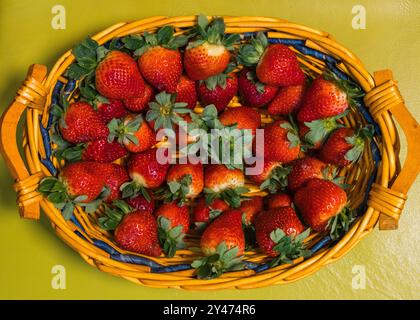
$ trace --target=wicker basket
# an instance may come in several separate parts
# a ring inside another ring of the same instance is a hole
[[[224,17],[228,33],[241,33],[245,39],[257,31],[266,31],[270,42],[287,44],[296,52],[299,60],[309,75],[313,77],[327,67],[341,77],[351,77],[367,94],[344,119],[344,124],[351,127],[361,123],[372,123],[375,128],[375,139],[366,148],[362,159],[351,167],[341,171],[350,187],[349,204],[352,209],[358,210],[359,216],[345,236],[333,243],[328,235],[312,234],[309,239],[309,247],[313,255],[305,260],[299,259],[290,264],[269,268],[264,255],[259,252],[245,252],[246,270],[227,273],[214,280],[200,280],[196,278],[190,264],[197,256],[197,239],[192,236],[187,238],[188,250],[179,250],[174,258],[159,257],[154,258],[123,251],[112,242],[110,234],[100,229],[96,223],[97,215],[88,215],[80,208],[76,208],[73,218],[69,221],[64,220],[60,211],[37,192],[38,184],[43,177],[55,174],[60,166],[52,154],[49,132],[49,107],[60,98],[60,93],[70,96],[77,87],[77,83],[65,79],[64,72],[75,59],[71,51],[66,52],[57,62],[48,74],[46,66],[32,65],[13,102],[5,112],[1,120],[1,151],[16,181],[14,185],[21,217],[39,220],[41,207],[51,221],[57,235],[81,255],[86,262],[102,271],[120,276],[135,283],[153,287],[166,288],[170,287],[192,290],[211,290],[232,288],[247,289],[292,282],[307,276],[341,257],[372,231],[379,220],[379,229],[395,229],[406,200],[406,195],[420,169],[420,148],[415,146],[420,139],[420,128],[407,109],[389,70],[377,72],[372,76],[354,54],[337,43],[330,34],[279,19],[264,17]],[[102,45],[114,38],[147,31],[152,32],[165,25],[173,25],[178,33],[196,24],[196,16],[154,17],[129,23],[119,23],[99,33],[92,38]],[[394,120],[398,121],[404,132],[408,145],[408,152],[405,164],[401,169],[399,158],[400,141]],[[26,117],[23,139],[16,140],[17,127],[22,116]],[[19,153],[18,144],[23,143],[24,156]],[[231,108],[239,104],[234,99]]]

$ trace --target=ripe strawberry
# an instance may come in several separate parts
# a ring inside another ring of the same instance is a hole
[[[169,190],[167,190],[167,200],[171,200],[171,201],[179,199],[181,203],[185,202],[187,198],[188,199],[197,197],[201,193],[204,185],[204,181],[203,164],[174,164],[169,168],[166,179],[168,186]]]
[[[305,222],[315,231],[324,231],[330,219],[340,213],[346,205],[347,197],[345,191],[334,183],[330,181],[319,179],[311,179],[301,188],[294,194],[294,202]]]
[[[271,209],[275,209],[283,207],[290,207],[292,204],[292,200],[290,196],[286,193],[276,193],[278,194],[273,194],[267,197],[267,205],[269,210]]]
[[[256,66],[256,73],[259,80],[263,83],[275,86],[289,86],[302,85],[305,81],[305,76],[299,65],[296,55],[293,51],[286,46],[281,44],[273,44],[269,45],[267,39],[263,33],[259,32],[256,38],[251,40],[251,44],[244,45],[239,49],[238,59],[240,63],[246,66]]]
[[[149,149],[156,144],[156,133],[149,127],[148,123],[144,120],[142,115],[127,115],[123,120],[113,119],[108,125],[110,133],[108,137],[108,141],[113,141],[116,139],[120,144],[124,145],[125,148],[132,153],[137,153],[142,152]]]
[[[269,161],[265,160],[263,164],[263,169],[261,173],[257,175],[252,175],[248,176],[250,180],[259,185],[260,189],[263,190],[267,189],[271,193],[276,193],[280,189],[285,189],[287,186],[287,177],[290,172],[290,168],[287,166],[282,166],[281,162],[275,161]]]
[[[219,216],[222,212],[226,211],[229,207],[226,202],[220,199],[214,199],[213,203],[207,204],[205,199],[206,198],[202,197],[197,200],[193,209],[193,217],[192,219],[196,224],[201,223],[207,223]]]
[[[96,69],[96,88],[100,94],[108,98],[124,100],[125,99],[134,97],[138,97],[142,95],[145,87],[145,84],[135,61],[131,56],[123,52],[114,50],[107,53],[105,57],[98,65]]]
[[[90,213],[94,212],[101,201],[105,199],[107,195],[104,188],[106,183],[105,176],[99,174],[101,164],[95,162],[81,161],[68,164],[62,169],[58,177],[47,177],[41,181],[38,191],[42,194],[58,208],[62,210],[63,216],[66,220],[70,219],[73,213],[75,205],[83,206],[86,212]]]
[[[177,95],[176,98],[175,102],[183,102],[188,103],[186,107],[190,109],[194,109],[197,103],[197,97],[196,86],[195,81],[189,79],[186,75],[182,75],[178,83],[175,91]]]
[[[259,112],[254,109],[247,107],[236,107],[232,108],[227,108],[219,117],[220,122],[225,126],[230,126],[236,124],[236,128],[241,129],[245,129],[252,130],[252,132],[255,136],[255,132],[261,125],[261,118]]]
[[[184,205],[179,206],[176,202],[162,204],[156,211],[155,213],[158,223],[159,240],[163,249],[163,250],[168,257],[173,257],[175,254],[177,249],[185,248],[185,244],[183,240],[184,236],[188,232],[190,224],[190,220],[189,207]]]
[[[243,172],[238,169],[228,169],[225,165],[219,164],[212,164],[206,166],[204,174],[204,191],[206,194],[206,200],[208,204],[212,203],[216,198],[220,198],[232,207],[237,208],[240,206],[242,198],[241,194],[248,192],[248,189],[244,187],[245,180]]]
[[[242,212],[242,216],[243,218],[242,220],[245,225],[249,225],[254,224],[256,216],[262,211],[263,211],[263,198],[261,197],[257,196],[253,197],[248,200],[243,201],[238,209],[238,210]]]
[[[320,159],[327,163],[330,163],[342,167],[346,166],[359,160],[364,150],[366,140],[372,138],[373,132],[371,127],[367,126],[356,131],[350,128],[340,128],[334,131],[322,147],[319,153]]]
[[[289,207],[282,207],[260,213],[255,221],[256,235],[257,242],[264,253],[271,257],[278,257],[271,262],[272,266],[293,260],[301,256],[307,256],[308,252],[303,244],[303,240],[308,236],[309,230],[303,233],[304,227],[300,221],[293,208]]]
[[[147,211],[137,210],[126,215],[120,224],[116,229],[114,234],[115,240],[118,246],[125,250],[128,250],[133,252],[150,256],[159,256],[161,253],[161,249],[159,245],[157,223],[153,215]]]
[[[310,157],[301,158],[295,161],[292,165],[292,169],[288,177],[288,187],[291,192],[295,192],[306,184],[310,179],[317,178],[321,179],[324,178],[324,169],[326,168],[326,164],[316,158],[308,156]]]
[[[74,144],[102,139],[106,138],[108,135],[108,129],[91,105],[85,102],[73,102],[64,111],[58,107],[54,109],[55,115],[60,117],[59,123],[59,127],[62,137],[67,141]]]
[[[140,113],[144,111],[148,108],[148,103],[154,100],[155,93],[153,88],[149,85],[146,82],[145,87],[145,88],[142,94],[138,97],[128,98],[124,100],[125,107],[129,110],[136,113]]]
[[[121,198],[121,193],[120,188],[122,185],[130,180],[126,170],[123,166],[117,164],[111,163],[105,163],[98,166],[98,170],[97,175],[103,175],[105,179],[105,185],[109,188],[110,192],[109,196],[106,199],[106,203],[110,203],[120,198]]]
[[[127,115],[127,110],[126,110],[122,101],[114,99],[108,99],[108,102],[100,102],[96,104],[97,108],[97,112],[102,121],[107,124],[109,122],[113,119],[118,119],[122,118]]]
[[[155,208],[155,200],[153,196],[154,195],[150,195],[150,201],[149,201],[144,197],[142,195],[138,195],[132,198],[129,198],[125,200],[128,205],[135,210],[141,210],[151,212],[152,214]]]
[[[238,84],[240,96],[242,100],[244,105],[247,105],[251,107],[255,107],[259,108],[269,103],[276,95],[278,91],[278,87],[275,86],[265,85],[257,80],[254,72],[248,69],[243,69],[238,78]]]
[[[194,41],[189,43],[185,51],[184,58],[184,67],[189,77],[193,80],[203,80],[223,72],[226,68],[229,62],[231,55],[229,51],[233,50],[233,45],[239,41],[239,35],[232,34],[228,36],[224,34],[225,26],[223,18],[215,18],[209,23],[206,16],[200,15],[198,18],[198,35]]]
[[[299,122],[309,122],[339,115],[345,112],[349,107],[350,103],[353,99],[361,96],[361,90],[356,87],[352,87],[348,81],[339,79],[334,73],[328,71],[314,80],[306,92],[297,116]]]
[[[268,106],[268,113],[272,115],[286,115],[296,113],[300,106],[304,93],[305,89],[305,85],[299,85],[295,86],[284,87],[280,88],[275,98],[271,102]]]
[[[235,73],[231,73],[227,75],[225,74],[220,74],[220,77],[225,77],[224,83],[219,84],[218,80],[214,80],[213,76],[209,81],[202,81],[197,83],[197,90],[198,94],[201,104],[205,106],[212,104],[216,106],[218,112],[223,111],[232,99],[236,94],[238,89],[238,82],[237,77]],[[214,83],[211,81],[217,81]]]
[[[202,259],[193,262],[192,266],[197,269],[197,274],[199,278],[204,278],[208,279],[220,276],[223,272],[243,269],[243,265],[241,261],[245,246],[245,242],[244,233],[242,229],[242,216],[240,210],[228,210],[215,219],[205,230],[202,235],[200,243],[202,251],[206,257]]]
[[[129,175],[132,181],[123,185],[121,188],[123,193],[122,198],[134,197],[140,192],[148,201],[151,199],[149,194],[145,188],[155,189],[161,186],[165,181],[167,171],[169,167],[169,164],[161,164],[158,162],[157,155],[158,149],[150,149],[141,153],[134,154],[128,159],[127,166]]]
[[[276,161],[284,163],[290,162],[298,158],[300,150],[300,143],[297,131],[291,123],[285,120],[281,119],[267,125],[264,129],[264,150],[262,150],[261,145],[256,145],[257,156],[264,155],[265,161]]]

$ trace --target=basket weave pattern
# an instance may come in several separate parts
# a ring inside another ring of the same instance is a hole
[[[292,264],[269,268],[264,255],[259,252],[245,252],[246,270],[227,273],[217,279],[209,280],[196,279],[190,264],[200,254],[197,237],[191,235],[186,238],[188,250],[178,250],[174,258],[160,257],[156,258],[133,254],[120,249],[112,241],[112,236],[97,225],[96,220],[101,212],[91,215],[86,214],[80,207],[76,209],[73,218],[69,221],[64,220],[60,211],[38,193],[37,188],[42,177],[56,174],[62,164],[53,157],[49,134],[50,122],[49,107],[60,99],[60,94],[70,98],[76,91],[77,83],[66,79],[63,74],[75,58],[70,51],[66,52],[48,73],[46,67],[38,65],[31,66],[26,79],[18,91],[14,101],[3,116],[1,126],[2,152],[12,173],[16,179],[14,186],[21,215],[26,218],[39,219],[40,207],[50,220],[58,236],[81,255],[86,262],[102,271],[120,276],[135,283],[155,287],[170,287],[194,290],[210,290],[232,288],[245,289],[292,282],[314,273],[324,266],[340,258],[371,232],[379,220],[381,229],[395,229],[407,198],[406,194],[420,169],[420,156],[414,146],[420,138],[420,130],[417,123],[408,111],[390,71],[377,72],[373,78],[354,54],[337,43],[329,34],[283,20],[263,17],[225,17],[226,33],[241,33],[245,40],[258,31],[266,32],[270,42],[287,44],[296,52],[299,60],[309,76],[314,77],[319,74],[327,67],[340,77],[353,79],[367,94],[343,120],[344,126],[355,127],[360,124],[371,123],[375,128],[375,138],[365,149],[362,159],[356,164],[341,171],[340,175],[345,176],[345,183],[351,185],[348,195],[350,207],[358,212],[359,216],[345,236],[333,244],[328,236],[313,233],[308,239],[308,245],[313,255],[306,260],[298,259]],[[179,34],[196,24],[196,16],[178,17],[154,17],[129,23],[119,23],[93,36],[99,44],[105,44],[114,38],[147,31],[152,32],[165,25],[173,25]],[[407,138],[408,152],[406,163],[402,170],[398,158],[400,142],[394,119],[399,122]],[[24,161],[19,153],[15,137],[17,124],[25,109],[26,125],[23,137]],[[262,123],[271,122],[270,116],[262,114]],[[234,107],[240,104],[235,98],[228,107]],[[250,188],[253,195],[260,194],[259,190]]]

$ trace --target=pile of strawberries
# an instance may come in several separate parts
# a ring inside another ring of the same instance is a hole
[[[310,254],[305,241],[310,231],[328,232],[334,240],[348,230],[354,214],[346,207],[347,197],[341,179],[337,175],[338,169],[352,164],[361,157],[367,139],[373,135],[370,127],[355,129],[344,127],[341,119],[352,106],[352,99],[360,97],[360,90],[350,82],[339,79],[329,70],[314,79],[307,78],[294,51],[283,44],[269,44],[263,33],[258,33],[255,38],[245,41],[235,34],[225,34],[224,19],[199,16],[197,26],[177,36],[173,27],[167,26],[155,32],[115,39],[105,47],[88,38],[73,49],[76,60],[67,70],[67,77],[78,81],[78,88],[71,97],[52,107],[54,156],[64,164],[58,176],[45,178],[38,190],[61,210],[65,219],[70,219],[76,206],[82,206],[86,212],[99,214],[98,223],[104,229],[113,232],[114,241],[120,248],[149,256],[175,256],[177,249],[186,248],[185,234],[200,236],[200,246],[204,257],[191,263],[200,278],[214,278],[226,271],[244,269],[242,258],[245,250],[261,250],[269,257],[272,267]],[[160,164],[157,153],[165,154],[164,141],[157,134],[161,128],[172,128],[180,135],[178,125],[182,120],[188,123],[186,135],[189,144],[194,144],[200,138],[189,133],[189,128],[251,130],[264,129],[264,143],[253,145],[252,151],[264,161],[261,174],[245,176],[245,165],[194,163]],[[249,183],[258,186],[261,192],[249,192]],[[238,96],[241,106],[227,106]]]

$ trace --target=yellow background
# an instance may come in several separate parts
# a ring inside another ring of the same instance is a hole
[[[347,0],[343,1],[311,0],[266,1],[248,0],[235,1],[223,0],[159,0],[155,1],[125,0],[79,1],[71,0],[0,0],[0,111],[4,110],[26,73],[27,66],[32,63],[41,63],[50,67],[58,57],[75,43],[117,22],[140,19],[155,15],[184,15],[202,13],[217,15],[255,15],[280,17],[332,33],[341,43],[350,48],[360,57],[370,71],[392,68],[408,105],[416,118],[420,119],[419,79],[420,75],[420,0]],[[375,231],[342,259],[308,278],[289,285],[244,291],[227,290],[218,292],[203,293],[156,289],[137,286],[122,279],[100,272],[84,263],[79,256],[54,235],[45,218],[39,223],[19,219],[15,202],[15,195],[11,189],[12,179],[0,160],[0,298],[63,299],[73,298],[84,299],[98,298],[129,299],[291,299],[308,298],[317,299],[420,298],[420,277],[419,226],[420,186],[419,179],[412,189],[398,231],[388,232]],[[67,30],[53,30],[50,25],[52,17],[51,9],[57,3],[67,8]],[[67,290],[53,290],[51,286],[51,268],[55,265],[64,265],[67,272]],[[353,30],[351,25],[353,5],[365,5],[367,12],[367,30]],[[364,265],[368,281],[365,290],[352,290],[352,268],[356,265]]]

